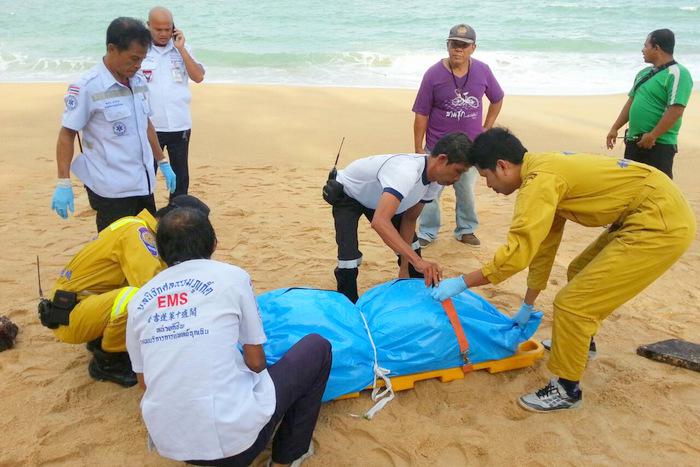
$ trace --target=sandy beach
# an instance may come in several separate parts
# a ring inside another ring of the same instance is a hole
[[[549,415],[530,414],[517,406],[516,397],[541,385],[550,376],[542,360],[532,368],[492,375],[481,371],[453,383],[421,382],[414,390],[403,392],[371,421],[350,417],[371,407],[369,396],[325,404],[313,439],[317,453],[306,466],[397,465],[697,465],[700,454],[700,374],[637,357],[637,346],[673,337],[700,343],[700,243],[696,240],[680,261],[642,294],[620,308],[604,324],[597,338],[599,353],[583,377],[584,404],[581,410]],[[193,130],[190,151],[191,193],[208,202],[220,245],[213,258],[238,265],[251,273],[257,293],[288,286],[334,287],[335,245],[331,212],[320,193],[342,137],[346,136],[340,166],[365,155],[412,151],[413,90],[255,86],[207,84],[192,87]],[[35,311],[38,294],[35,258],[40,255],[43,289],[48,292],[62,267],[95,233],[94,214],[75,176],[76,213],[65,222],[49,209],[56,176],[55,151],[65,84],[0,84],[0,164],[0,214],[0,287],[1,313],[21,326],[15,349],[0,353],[0,465],[175,465],[146,448],[146,431],[139,414],[140,389],[93,381],[86,372],[89,356],[84,347],[59,343],[39,322]],[[621,156],[624,148],[604,149],[605,134],[627,98],[623,95],[589,97],[506,97],[498,123],[514,131],[530,151],[583,151]],[[424,257],[440,262],[447,276],[468,271],[489,259],[506,236],[514,199],[496,195],[479,179],[476,189],[482,248],[474,251],[454,240],[454,190],[446,189],[442,202],[444,218],[439,241],[424,251]],[[695,92],[684,115],[675,167],[676,180],[700,219],[700,143],[695,136],[700,128],[700,96]],[[569,224],[547,288],[537,301],[545,316],[536,338],[550,337],[553,297],[566,280],[566,264],[601,231]],[[364,259],[358,282],[362,291],[397,275],[393,255],[363,221],[359,233]],[[525,271],[502,284],[477,290],[509,314],[516,310],[525,290]],[[159,175],[156,200],[161,206],[167,199],[164,181]]]

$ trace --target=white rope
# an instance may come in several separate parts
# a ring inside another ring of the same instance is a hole
[[[371,345],[373,350],[374,360],[373,370],[374,374],[373,388],[371,396],[372,401],[376,402],[374,406],[367,411],[362,417],[370,421],[375,414],[382,410],[395,396],[390,379],[387,375],[390,373],[390,370],[383,368],[378,365],[378,360],[376,347],[374,342],[366,319],[362,312],[358,310],[362,319]],[[385,387],[383,388],[377,386],[377,379],[380,378],[384,381]],[[357,415],[352,415],[358,417]]]

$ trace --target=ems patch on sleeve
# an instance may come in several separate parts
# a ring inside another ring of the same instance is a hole
[[[146,248],[152,255],[157,257],[158,253],[155,239],[152,232],[146,227],[140,227],[138,230],[140,239]]]
[[[71,94],[68,94],[64,99],[65,105],[67,110],[71,111],[75,109],[78,105],[78,101],[75,95]]]

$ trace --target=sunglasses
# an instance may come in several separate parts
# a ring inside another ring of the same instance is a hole
[[[448,47],[454,49],[464,49],[470,47],[475,44],[471,43],[468,43],[460,41],[452,40],[448,40],[447,43],[448,43]]]

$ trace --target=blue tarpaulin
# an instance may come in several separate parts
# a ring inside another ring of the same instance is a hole
[[[389,281],[365,292],[356,304],[366,318],[377,348],[379,366],[390,370],[390,376],[394,376],[457,367],[463,364],[457,339],[442,305],[431,297],[422,280],[415,279]],[[485,299],[468,290],[451,298],[470,346],[470,362],[475,363],[506,358],[514,354],[519,344],[532,336],[540,324],[542,312],[535,312],[525,327],[521,328],[509,317],[501,313]]]
[[[345,394],[360,391],[373,383],[374,354],[359,309],[342,294],[334,291],[299,288],[287,288],[274,290],[257,296],[267,340],[264,348],[268,365],[275,363],[297,342],[307,334],[316,333],[324,337],[331,342],[333,359],[330,377],[323,397],[324,401],[331,400]]]
[[[389,370],[389,377],[455,367],[463,365],[456,336],[442,305],[431,298],[421,279],[402,279],[388,282],[369,289],[354,306],[344,295],[334,291],[298,288],[278,289],[258,296],[264,328],[268,338],[265,348],[268,364],[273,364],[283,356],[289,348],[307,334],[318,333],[330,341],[333,347],[333,365],[323,401],[334,399],[345,394],[360,391],[374,382],[374,352],[361,315],[366,318],[369,330],[376,346],[378,366]],[[505,358],[514,354],[519,344],[532,336],[540,324],[542,313],[536,311],[523,329],[507,316],[502,314],[486,300],[470,291],[465,291],[452,299],[470,346],[470,361],[474,363]]]

